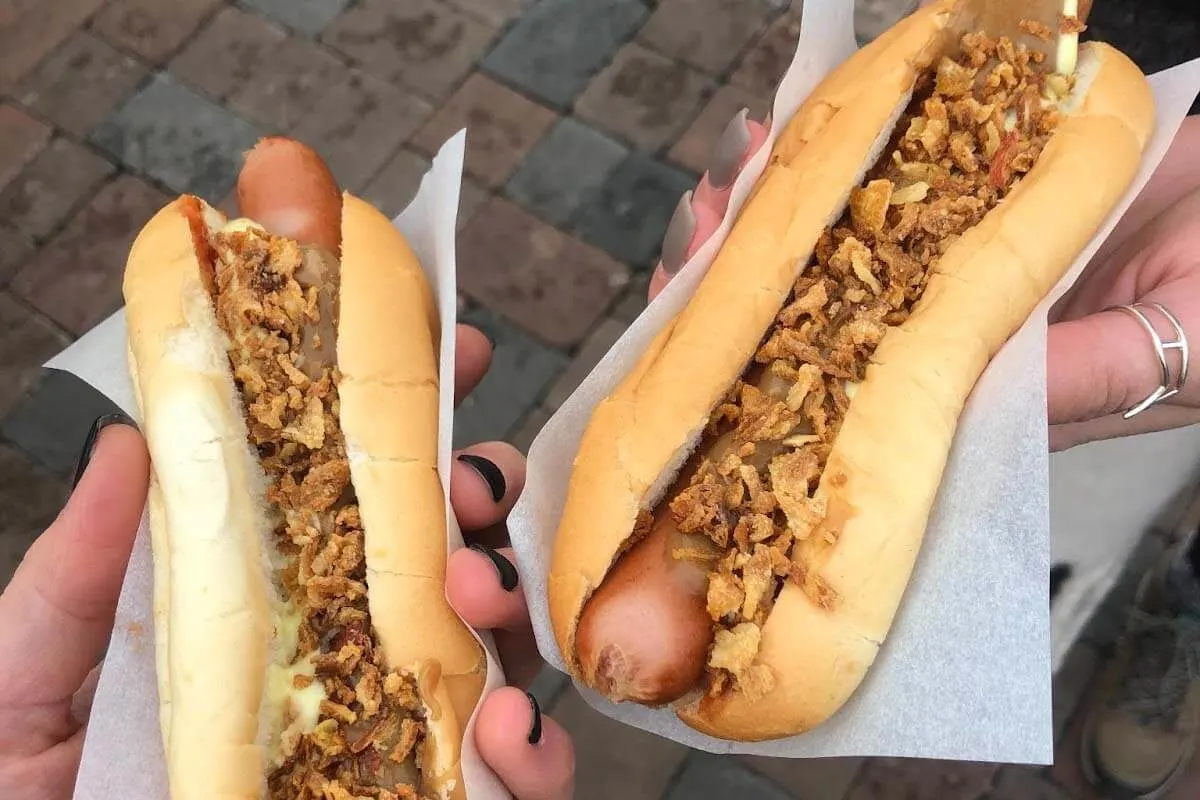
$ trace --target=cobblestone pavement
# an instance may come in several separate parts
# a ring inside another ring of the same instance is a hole
[[[178,191],[196,192],[229,208],[239,152],[265,132],[290,133],[318,147],[342,183],[393,214],[406,204],[437,146],[462,125],[470,128],[459,250],[463,313],[498,342],[492,373],[459,414],[458,440],[508,438],[523,446],[642,308],[648,274],[669,216],[681,192],[694,184],[724,123],[743,105],[761,114],[793,50],[801,4],[778,0],[401,0],[6,0],[0,15],[0,535],[0,585],[5,583],[28,543],[60,507],[82,434],[107,403],[66,375],[40,375],[37,365],[119,307],[121,269],[131,237],[157,207]],[[710,757],[620,726],[595,714],[553,674],[540,677],[534,691],[577,738],[580,798],[717,798],[1058,800],[1090,798],[1075,764],[1077,712],[1117,629],[1128,594],[1126,580],[1055,680],[1055,716],[1061,751],[1053,769],[888,760],[775,761]],[[1093,27],[1154,70],[1180,61],[1200,49],[1200,30],[1189,0],[1131,3],[1109,2],[1095,13]],[[906,11],[915,0],[863,0],[857,22],[864,41]],[[1171,798],[1200,796],[1200,774]]]

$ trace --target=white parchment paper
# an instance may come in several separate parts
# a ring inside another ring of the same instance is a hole
[[[157,708],[152,607],[152,554],[145,518],[134,546],[119,602],[113,636],[100,677],[87,733],[75,795],[76,800],[157,800],[168,796]],[[450,553],[462,546],[462,536],[448,503],[453,409],[454,341],[457,314],[455,236],[466,134],[461,131],[444,145],[425,176],[414,200],[394,221],[410,242],[434,288],[441,317],[439,462],[446,507]],[[122,309],[49,362],[46,366],[71,372],[96,388],[136,419],[139,414],[127,373],[125,317]],[[474,747],[474,714],[465,731],[462,764],[468,795],[473,800],[501,800],[510,797],[506,789],[483,763]],[[487,692],[505,682],[489,636],[481,640],[488,652]]]
[[[1045,358],[1047,310],[1072,283],[1158,164],[1200,86],[1200,62],[1192,62],[1152,77],[1158,125],[1134,184],[1070,272],[992,362],[967,404],[912,581],[887,641],[859,691],[839,713],[814,732],[774,742],[740,745],[704,736],[681,724],[672,712],[609,702],[585,687],[578,687],[589,704],[610,717],[704,751],[785,757],[894,756],[1047,764],[1052,762],[1051,650],[1048,599],[1049,546]],[[551,548],[578,444],[595,405],[615,388],[663,325],[681,310],[706,272],[755,180],[763,170],[772,142],[816,84],[855,50],[852,0],[806,0],[796,54],[775,98],[769,139],[734,185],[730,207],[718,231],[623,336],[541,431],[530,448],[526,489],[510,520],[510,530],[525,585],[540,653],[555,668],[566,671],[549,622],[545,588]]]

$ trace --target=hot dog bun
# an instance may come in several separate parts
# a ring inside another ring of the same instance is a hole
[[[1154,122],[1153,98],[1143,75],[1128,58],[1104,44],[1088,44],[1081,51],[1074,95],[1063,107],[1066,114],[1031,170],[1002,202],[943,252],[907,321],[887,329],[851,401],[814,495],[828,505],[822,529],[830,535],[797,542],[794,558],[805,567],[805,587],[786,579],[763,627],[756,661],[775,675],[774,688],[754,700],[737,691],[701,701],[692,693],[674,706],[685,724],[718,738],[752,741],[803,733],[831,717],[857,689],[885,639],[910,577],[963,405],[989,361],[1076,259],[1134,177]],[[954,2],[944,0],[907,18],[849,59],[822,82],[781,133],[765,171],[690,303],[664,328],[617,390],[596,407],[577,454],[552,558],[548,587],[551,618],[559,648],[576,678],[597,688],[595,651],[580,655],[579,623],[586,606],[634,541],[638,518],[658,505],[697,446],[714,409],[749,364],[826,227],[843,214],[850,194],[881,154],[919,78],[953,45]]]
[[[280,562],[259,454],[249,445],[247,420],[213,302],[213,235],[236,227],[204,201],[184,195],[166,206],[142,229],[129,254],[124,281],[130,368],[153,466],[149,508],[155,568],[155,614],[161,721],[173,798],[264,798],[284,705],[315,717],[321,682],[302,690],[292,687],[296,668],[286,663],[298,622],[271,575]],[[431,292],[417,259],[399,232],[374,208],[349,193],[335,196],[337,238],[309,236],[316,244],[338,248],[336,362],[341,373],[339,417],[363,530],[370,622],[387,666],[414,678],[427,729],[420,789],[436,797],[465,798],[459,762],[463,728],[482,692],[487,667],[481,647],[444,600],[444,574],[447,554],[445,505],[437,470],[438,384],[436,345],[438,325]],[[272,167],[273,189],[249,180],[251,191],[287,193],[289,172]],[[323,177],[300,174],[299,183],[319,187]],[[306,148],[290,157],[303,163]]]

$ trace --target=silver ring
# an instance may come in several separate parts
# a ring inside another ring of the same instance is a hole
[[[1160,303],[1135,304],[1115,306],[1105,310],[1115,310],[1127,313],[1134,317],[1149,334],[1160,367],[1161,379],[1159,386],[1144,399],[1122,414],[1127,421],[1153,406],[1179,393],[1185,384],[1188,376],[1190,355],[1190,350],[1187,338],[1182,326],[1178,319]],[[1158,311],[1168,322],[1174,331],[1175,337],[1174,341],[1165,341],[1144,312],[1145,308],[1152,308]],[[1179,350],[1180,362],[1178,375],[1173,379],[1167,351]]]

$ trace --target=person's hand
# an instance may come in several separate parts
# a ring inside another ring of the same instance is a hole
[[[33,544],[0,599],[0,796],[10,800],[56,800],[72,797],[92,698],[104,653],[112,632],[117,601],[147,493],[149,466],[144,440],[123,416],[98,419],[85,445],[78,482],[61,514]],[[517,688],[502,688],[483,700],[476,729],[476,743],[481,755],[519,800],[549,800],[571,797],[574,761],[570,739],[560,726],[541,715],[527,695]],[[452,503],[459,522],[468,532],[503,520],[521,490],[524,462],[514,449],[498,442],[469,448],[455,465],[451,478]],[[491,345],[479,331],[460,325],[457,337],[456,397],[463,397],[481,381],[491,359]],[[520,594],[506,592],[506,620],[515,621]],[[519,679],[528,678],[531,660],[514,662],[513,673]],[[499,584],[495,575],[462,574],[475,582]],[[471,586],[460,584],[458,594],[470,596]]]
[[[111,424],[99,431],[91,463],[59,517],[32,545],[0,599],[0,797],[16,800],[58,800],[71,797],[79,764],[85,728],[101,661],[111,634],[118,596],[146,497],[149,467],[145,445],[135,429]]]
[[[1131,303],[1159,303],[1178,319],[1192,348],[1200,348],[1200,160],[1196,155],[1200,142],[1200,116],[1186,119],[1162,164],[1071,291],[1058,303],[1052,313],[1047,354],[1050,448],[1059,450],[1090,441],[1179,427],[1200,422],[1200,368],[1192,357],[1190,375],[1182,391],[1127,421],[1122,413],[1148,396],[1161,382],[1160,366],[1148,333],[1130,313],[1104,310]],[[1144,313],[1166,342],[1176,338],[1169,322],[1152,308]],[[1167,354],[1172,376],[1179,375],[1179,355]]]
[[[747,163],[764,143],[770,127],[770,119],[760,122],[749,119],[748,110],[743,108],[728,124],[714,148],[709,167],[702,177],[696,189],[685,193],[679,202],[665,232],[660,259],[649,284],[648,299],[652,300],[716,231],[728,207],[732,185]]]
[[[464,620],[475,629],[492,631],[509,686],[499,689],[486,698],[477,716],[475,738],[479,752],[518,800],[569,800],[574,791],[574,750],[568,733],[549,717],[543,716],[534,697],[524,691],[543,665],[532,637],[529,614],[504,523],[524,488],[525,462],[520,452],[507,443],[491,442],[470,447],[456,454],[451,474],[451,504],[469,547],[452,553],[447,568],[447,599]],[[473,328],[466,337],[461,325],[457,348],[456,399],[468,395],[484,376],[491,359],[491,345]]]

